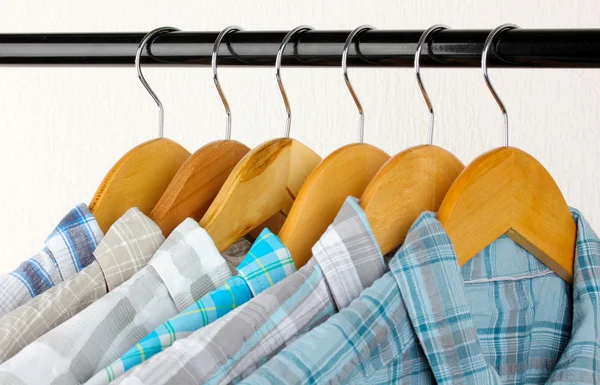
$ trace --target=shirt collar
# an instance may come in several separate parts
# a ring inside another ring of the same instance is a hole
[[[149,263],[156,271],[167,288],[178,310],[182,311],[193,303],[204,294],[218,287],[231,277],[231,272],[208,233],[193,219],[187,218],[172,232],[152,258]]]
[[[53,260],[56,264],[59,270],[63,280],[81,270],[94,261],[93,252],[102,238],[103,233],[94,217],[85,204],[80,203],[67,214],[45,241],[45,246],[44,250]]]
[[[138,271],[146,265],[165,239],[160,228],[137,208],[131,208],[112,225],[96,249],[94,255],[102,270],[106,281],[108,290],[112,290],[130,278]]]
[[[442,226],[433,213],[425,212],[420,215],[410,229],[402,246],[390,263],[390,270],[397,283],[414,331],[433,374],[438,382],[446,382],[453,379],[466,377],[474,379],[473,383],[499,383],[497,374],[484,358],[472,317],[452,244]]]
[[[348,197],[332,223],[312,249],[313,256],[321,269],[338,309],[345,308],[351,301],[359,296],[363,289],[368,288],[374,281],[382,276],[386,270],[382,254],[369,225],[364,212],[360,207],[356,198]]]
[[[398,284],[415,332],[436,378],[443,379],[450,367],[453,372],[472,373],[477,370],[491,382],[496,379],[494,370],[486,363],[479,346],[469,304],[467,300],[462,278],[470,282],[488,282],[555,274],[532,255],[517,245],[507,237],[501,237],[459,269],[452,244],[442,226],[433,213],[426,212],[420,215],[411,228],[401,249],[390,263],[390,269]],[[596,362],[595,348],[581,349],[582,346],[598,346],[600,339],[600,251],[600,240],[577,210],[571,210],[577,226],[577,234],[573,290],[573,317],[571,337],[548,383],[567,378],[583,378],[590,373],[590,362]],[[490,258],[500,253],[504,258]],[[442,335],[453,337],[443,339]]]
[[[593,383],[598,361],[598,348],[600,341],[600,240],[589,224],[577,210],[571,209],[572,215],[577,227],[577,231],[574,269],[572,326],[570,339],[554,371],[551,375],[547,383],[562,383],[571,379],[577,379],[581,382]]]
[[[271,232],[267,227],[260,234],[253,244],[245,258],[242,260],[237,269],[238,275],[244,279],[248,285],[254,297],[296,271],[294,263],[289,252],[277,236]]]

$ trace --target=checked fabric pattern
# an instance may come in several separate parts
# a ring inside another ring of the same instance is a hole
[[[0,316],[4,315],[80,271],[94,261],[93,252],[102,238],[103,233],[87,206],[83,202],[71,210],[62,220],[46,240],[44,249],[36,255],[24,262],[13,272],[0,276]]]
[[[77,314],[127,280],[145,266],[164,241],[160,228],[137,208],[131,208],[112,225],[94,252],[96,260],[78,273],[39,295],[0,318],[0,363],[5,361],[35,340]]]
[[[287,347],[241,384],[298,384],[319,383],[370,384],[594,384],[600,383],[600,312],[600,240],[577,211],[572,211],[577,227],[577,235],[573,287],[569,285],[536,258],[505,236],[501,237],[459,269],[451,242],[433,213],[423,213],[413,225],[403,246],[390,264],[390,272],[377,281],[345,309]]]
[[[164,322],[192,304],[198,299],[223,284],[231,275],[229,268],[208,234],[195,220],[187,218],[171,233],[146,266],[133,275],[130,279],[99,299],[75,316],[43,335],[0,366],[0,384],[29,384],[33,385],[52,384],[83,384]]]
[[[289,252],[281,242],[277,236],[265,228],[261,233],[237,268],[238,275],[227,280],[224,284],[189,307],[175,317],[164,323],[133,347],[118,360],[101,371],[87,383],[91,385],[107,384],[130,369],[171,346],[176,340],[184,338],[242,305],[296,271],[294,263]]]
[[[216,384],[237,382],[247,376],[296,338],[347,306],[387,270],[383,258],[363,211],[355,198],[348,197],[333,222],[312,249],[313,257],[302,268],[260,294],[249,302],[210,324],[194,332],[186,338],[178,340],[169,348],[130,370],[115,380],[114,384],[151,384],[155,385],[172,384]]]

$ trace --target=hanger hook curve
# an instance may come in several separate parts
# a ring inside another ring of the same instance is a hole
[[[141,70],[141,63],[140,63],[143,50],[156,37],[161,34],[178,31],[181,31],[177,28],[171,27],[159,27],[146,34],[141,41],[137,49],[135,59],[135,66],[138,77],[142,84],[155,101],[159,109],[158,138],[163,138],[164,134],[164,111],[162,103],[156,94],[152,89],[146,80]],[[149,52],[150,48],[148,46],[147,51]]]
[[[285,36],[278,50],[275,63],[276,77],[278,84],[284,103],[286,110],[287,115],[286,128],[284,134],[285,139],[290,137],[291,123],[291,110],[288,98],[281,79],[281,64],[284,51],[286,46],[293,36],[298,33],[302,33],[307,31],[314,30],[314,28],[310,26],[306,25],[302,25],[295,28],[288,32]]]
[[[361,25],[350,32],[348,36],[344,45],[342,56],[342,69],[345,82],[350,93],[355,103],[359,113],[359,119],[358,142],[363,144],[364,134],[364,112],[362,106],[356,93],[354,90],[349,78],[347,68],[347,61],[349,49],[352,44],[354,40],[360,33],[375,29],[375,27],[368,25]]]
[[[427,43],[428,37],[438,31],[449,29],[448,25],[442,24],[437,24],[432,26],[423,32],[418,41],[414,61],[414,68],[418,84],[430,114],[429,123],[428,145],[433,145],[434,123],[434,112],[432,104],[421,78],[420,71],[420,58],[423,45]]]
[[[489,50],[496,36],[500,33],[509,30],[521,28],[515,24],[507,23],[500,26],[491,31],[487,37],[484,46],[482,55],[481,66],[485,82],[488,88],[501,110],[504,122],[504,146],[509,146],[509,135],[508,116],[506,108],[491,83],[488,75],[487,60]]]
[[[218,78],[217,69],[217,64],[218,52],[222,41],[228,34],[243,30],[244,29],[238,26],[233,25],[227,27],[220,32],[215,41],[213,48],[211,62],[214,83],[218,92],[226,112],[226,130],[225,139],[230,141],[231,137],[231,112],[229,104],[226,98],[222,89]]]

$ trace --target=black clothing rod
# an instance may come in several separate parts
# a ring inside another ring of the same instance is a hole
[[[144,33],[35,33],[31,34],[0,34],[0,65],[40,66],[133,66],[135,53]],[[489,67],[542,68],[600,68],[600,29],[517,29],[502,32],[493,45],[489,57]],[[348,60],[349,66],[375,67],[412,67],[417,43],[422,31],[406,30],[373,30],[360,34],[351,48]],[[423,49],[420,64],[424,67],[479,67],[484,42],[490,30],[450,30],[435,32],[429,39],[429,46]],[[142,57],[143,65],[210,65],[213,46],[218,32],[175,32],[157,36]],[[218,66],[274,66],[275,55],[287,31],[238,31],[225,36],[219,52]],[[303,32],[292,39],[285,49],[282,66],[313,67],[327,66],[339,68],[344,43],[350,31],[316,31]]]

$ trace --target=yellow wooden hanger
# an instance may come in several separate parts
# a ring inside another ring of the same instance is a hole
[[[359,125],[359,141],[340,148],[325,158],[310,175],[300,191],[279,234],[280,239],[290,252],[297,268],[303,266],[311,256],[311,249],[335,218],[337,213],[348,196],[360,197],[367,185],[380,168],[391,157],[382,150],[374,146],[363,143],[364,125],[364,113],[359,100],[350,82],[347,71],[347,58],[349,49],[355,39],[360,33],[373,29],[371,26],[363,25],[352,31],[346,40],[342,55],[342,68],[345,81],[358,109],[360,118]]]
[[[505,24],[491,31],[486,40],[482,57],[482,68],[485,82],[503,113],[505,133],[505,146],[488,152],[480,156],[471,163],[457,179],[446,195],[439,210],[438,217],[452,242],[461,266],[500,236],[506,234],[518,244],[535,256],[564,280],[572,284],[576,231],[576,227],[562,193],[549,173],[535,158],[523,151],[508,145],[508,119],[506,109],[490,82],[487,71],[487,55],[496,35],[504,31],[519,28],[512,24]]]
[[[423,33],[417,45],[417,50],[415,56],[415,69],[417,81],[430,113],[429,132],[429,144],[410,148],[392,157],[379,171],[366,188],[360,199],[360,205],[364,210],[375,237],[384,255],[398,247],[404,240],[410,227],[418,216],[424,211],[437,211],[447,191],[464,167],[458,158],[448,151],[432,144],[433,138],[434,114],[431,102],[421,80],[419,68],[421,51],[423,46],[430,34],[449,27],[442,25],[435,25]]]
[[[236,26],[230,26],[221,31],[217,37],[214,45],[211,62],[214,82],[226,110],[226,139],[212,142],[202,147],[185,161],[150,214],[150,218],[154,220],[161,229],[164,235],[168,236],[176,226],[180,224],[185,218],[190,217],[198,221],[202,218],[235,166],[250,150],[247,146],[237,141],[231,140],[231,113],[229,105],[218,80],[217,69],[218,52],[223,38],[232,33],[243,29]]]
[[[286,137],[265,142],[253,149],[237,164],[200,222],[201,226],[208,232],[219,250],[223,251],[249,232],[279,212],[288,213],[300,189],[311,172],[321,160],[317,154],[305,145],[289,137],[291,121],[290,106],[280,76],[280,70],[283,53],[288,42],[296,33],[310,30],[311,27],[302,26],[294,29],[286,35],[278,51],[276,61],[276,76],[287,111]]]
[[[111,169],[102,181],[89,206],[101,229],[106,233],[112,224],[131,207],[137,207],[147,215],[157,202],[178,170],[190,154],[187,150],[172,140],[163,138],[164,114],[162,104],[148,84],[142,74],[140,64],[142,52],[148,43],[160,34],[179,30],[171,27],[162,27],[154,30],[145,35],[136,52],[135,65],[139,79],[158,105],[159,109],[159,132],[158,139],[148,141],[137,146],[124,155]]]

